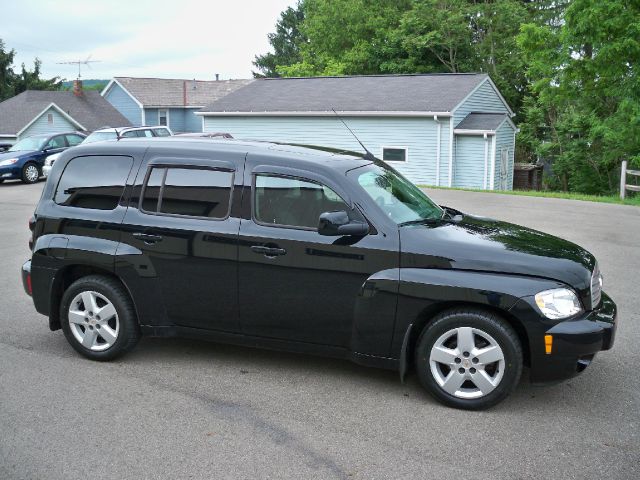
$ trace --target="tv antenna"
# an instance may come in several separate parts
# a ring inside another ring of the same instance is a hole
[[[100,60],[91,60],[91,55],[90,55],[84,60],[80,59],[76,61],[55,62],[58,64],[77,65],[78,67],[78,79],[82,78],[81,77],[81,65],[85,65],[90,68],[90,63],[93,63],[100,62]]]

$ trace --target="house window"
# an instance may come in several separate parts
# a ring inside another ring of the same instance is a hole
[[[48,113],[47,116],[47,121],[48,125],[53,125],[54,121],[54,117],[52,113]]]
[[[162,126],[168,126],[168,110],[166,109],[159,109],[158,112],[158,124]]]
[[[405,147],[382,147],[382,160],[389,162],[407,162],[407,152],[409,150]]]

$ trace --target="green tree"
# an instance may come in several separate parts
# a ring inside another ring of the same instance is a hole
[[[14,94],[14,86],[15,73],[12,68],[15,55],[15,50],[11,50],[7,51],[4,43],[0,38],[0,101],[2,101],[13,96]]]
[[[62,81],[58,76],[50,79],[40,79],[42,62],[37,57],[34,61],[34,66],[33,70],[27,70],[23,62],[21,66],[21,71],[19,75],[17,75],[14,81],[14,89],[16,95],[26,90],[60,90],[62,86]]]
[[[274,51],[261,55],[257,55],[254,60],[253,65],[258,68],[258,72],[253,72],[254,77],[276,77],[280,76],[277,71],[278,65],[289,65],[301,61],[300,47],[306,42],[306,36],[299,30],[305,16],[304,9],[304,0],[299,0],[295,7],[289,7],[281,14],[280,18],[276,24],[276,32],[268,35],[269,42]]]
[[[336,75],[345,74],[373,74],[385,71],[383,66],[393,48],[390,44],[390,33],[398,26],[402,13],[410,7],[409,0],[305,0],[304,5],[304,21],[300,29],[308,40],[300,47],[301,60],[295,63],[279,65],[278,72],[285,76]]]
[[[16,73],[13,68],[13,64],[16,52],[14,50],[6,51],[4,42],[0,38],[0,101],[14,96],[28,89],[39,90],[58,90],[61,86],[61,81],[59,77],[55,77],[50,79],[40,79],[42,62],[37,58],[34,61],[34,65],[33,70],[29,70],[22,63],[20,73]]]
[[[592,193],[610,193],[616,190],[619,164],[622,159],[628,159],[638,165],[640,161],[640,80],[638,74],[640,59],[640,4],[623,0],[574,0],[566,9],[563,22],[558,26],[530,24],[523,25],[518,40],[528,65],[527,74],[531,81],[531,96],[525,101],[522,137],[539,156],[552,162],[556,185],[564,189]]]

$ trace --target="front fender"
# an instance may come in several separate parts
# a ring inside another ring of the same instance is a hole
[[[460,305],[474,305],[507,312],[519,299],[546,289],[564,287],[565,285],[557,281],[527,276],[449,269],[436,269],[406,268],[400,270],[397,314],[391,348],[391,357],[400,359],[407,356],[406,348],[410,348],[409,336],[416,338],[431,318],[441,311]]]

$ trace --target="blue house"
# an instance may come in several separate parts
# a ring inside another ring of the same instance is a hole
[[[12,144],[26,137],[38,134],[52,134],[73,131],[89,132],[107,126],[130,126],[129,121],[123,116],[96,91],[82,91],[81,83],[76,82],[74,92],[66,91],[42,91],[28,90],[0,103],[0,144]]]
[[[391,75],[258,79],[209,104],[197,114],[203,118],[204,132],[229,132],[235,137],[329,146],[359,151],[361,147],[332,111],[337,112],[372,153],[391,164],[416,184],[485,189],[512,190],[516,126],[511,119],[513,113],[491,79],[485,74],[431,74],[427,75]]]
[[[163,125],[168,126],[174,133],[187,132],[202,132],[202,119],[194,114],[208,103],[214,101],[247,84],[252,80],[222,80],[208,81],[177,79],[115,77],[107,85],[100,94],[134,125],[146,125],[150,126]]]

